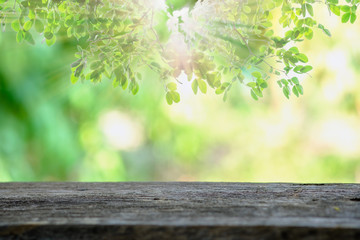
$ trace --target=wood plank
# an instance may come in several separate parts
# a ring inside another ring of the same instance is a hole
[[[184,183],[176,182],[164,183],[156,182],[136,183],[0,183],[0,239],[225,239],[360,239],[360,184],[301,184],[267,183],[262,184],[248,183]]]

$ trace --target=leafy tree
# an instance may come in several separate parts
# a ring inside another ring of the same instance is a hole
[[[0,0],[0,20],[3,31],[9,24],[16,33],[16,42],[35,44],[33,33],[38,32],[49,47],[64,37],[77,39],[76,61],[71,66],[72,71],[71,82],[90,80],[95,83],[108,79],[113,80],[113,85],[129,91],[135,95],[139,89],[139,84],[143,78],[141,73],[143,68],[150,68],[158,74],[166,92],[166,101],[170,104],[181,101],[177,86],[182,83],[178,78],[182,71],[186,74],[195,94],[213,89],[216,94],[223,94],[224,101],[234,83],[238,82],[248,88],[252,97],[256,100],[262,97],[271,75],[279,77],[277,82],[287,99],[292,94],[298,96],[303,94],[303,88],[296,75],[309,73],[312,69],[307,56],[295,46],[299,42],[312,39],[316,28],[331,37],[330,31],[315,19],[314,4],[320,4],[329,9],[329,13],[339,16],[342,22],[354,23],[357,17],[356,13],[360,0],[348,0],[341,2],[337,0],[318,1],[314,0],[252,0],[248,1],[228,0],[224,1],[212,0],[157,0],[151,1],[139,0]],[[277,34],[276,27],[284,28],[284,34]],[[282,13],[279,19],[274,19],[278,11]]]

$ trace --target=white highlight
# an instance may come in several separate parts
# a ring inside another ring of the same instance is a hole
[[[118,150],[133,150],[137,148],[142,144],[143,140],[143,128],[142,124],[134,118],[126,114],[122,113],[118,111],[111,111],[102,115],[100,119],[100,127],[108,143],[114,148]]]

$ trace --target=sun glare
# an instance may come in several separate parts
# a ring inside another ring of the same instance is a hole
[[[143,141],[143,126],[134,118],[126,114],[122,113],[118,111],[111,111],[107,112],[100,117],[100,127],[108,143],[114,148],[120,150],[131,150],[135,149],[140,146]]]

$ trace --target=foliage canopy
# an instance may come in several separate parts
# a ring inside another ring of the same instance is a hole
[[[341,17],[342,22],[355,23],[356,13],[360,0],[347,0],[343,2],[336,0],[317,1],[313,0],[251,0],[247,1],[229,0],[224,1],[212,0],[158,0],[154,1],[134,0],[0,0],[0,20],[3,31],[9,24],[16,33],[16,42],[35,44],[33,34],[39,33],[49,47],[62,38],[74,38],[77,42],[76,61],[71,64],[72,73],[71,80],[74,84],[79,80],[89,80],[96,83],[109,78],[115,87],[127,88],[134,96],[138,91],[140,82],[144,78],[141,73],[143,68],[149,68],[158,73],[166,92],[166,101],[170,104],[181,101],[177,86],[183,82],[178,77],[183,71],[191,83],[192,89],[195,94],[213,89],[216,94],[222,94],[225,100],[233,84],[237,82],[248,88],[252,97],[256,100],[262,97],[271,75],[277,76],[277,82],[287,99],[292,94],[298,96],[303,94],[303,88],[296,75],[308,74],[312,69],[307,56],[295,46],[299,42],[312,39],[316,28],[331,37],[330,31],[315,19],[314,5],[318,3],[328,8],[330,13]],[[279,15],[279,19],[273,18]]]

